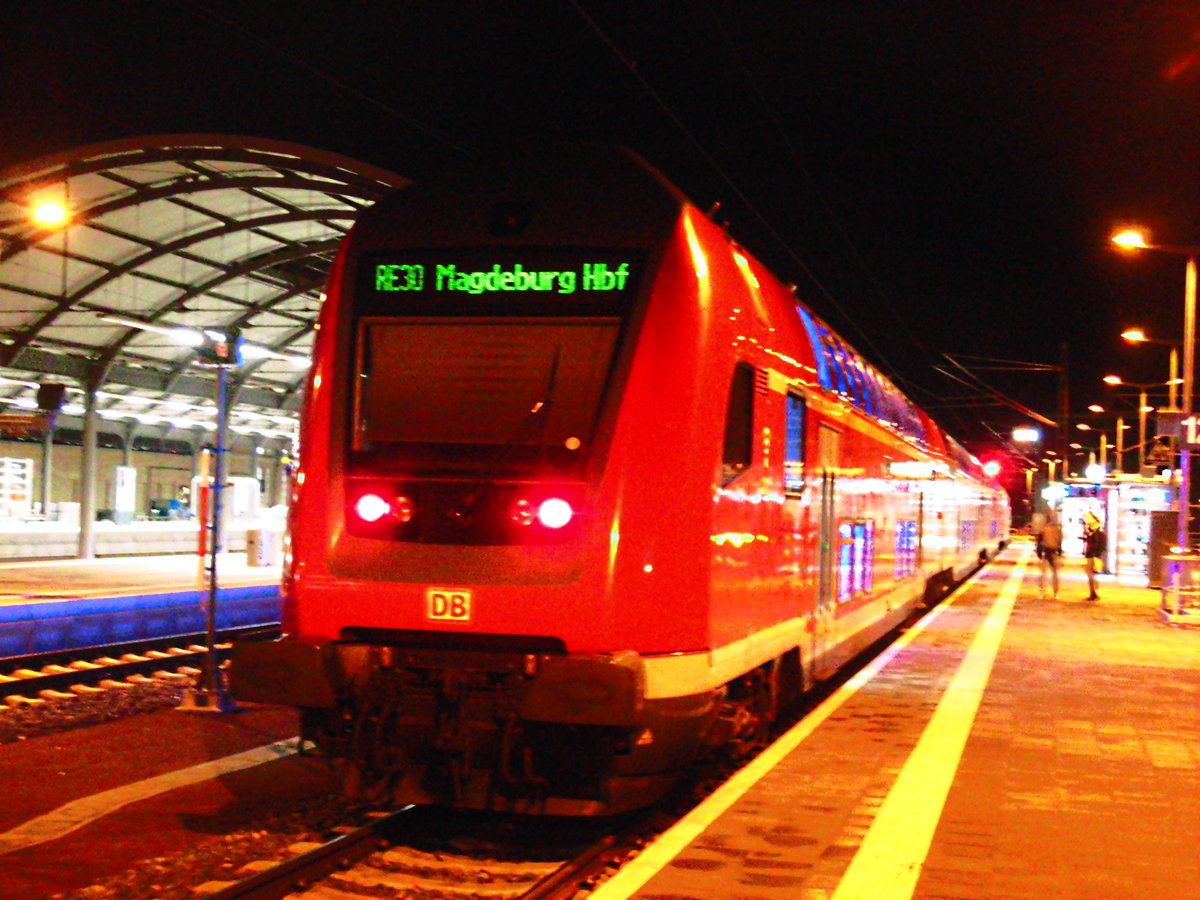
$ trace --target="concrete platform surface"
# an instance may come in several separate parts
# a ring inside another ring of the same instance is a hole
[[[1160,593],[1101,576],[1100,601],[1088,602],[1081,560],[1066,560],[1058,599],[1040,598],[1032,544],[1019,541],[889,650],[827,699],[764,754],[591,896],[593,900],[616,898],[861,898],[1200,898],[1200,629],[1169,625],[1159,617]]]

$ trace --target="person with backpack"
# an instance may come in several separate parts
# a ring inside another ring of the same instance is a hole
[[[1103,569],[1103,559],[1107,549],[1107,536],[1100,520],[1093,512],[1089,511],[1085,514],[1084,527],[1084,547],[1085,567],[1089,588],[1089,594],[1086,600],[1094,602],[1100,599],[1097,590],[1096,574]]]

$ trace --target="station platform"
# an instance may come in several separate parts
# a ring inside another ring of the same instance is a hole
[[[1100,576],[1100,601],[1089,603],[1081,559],[1066,559],[1058,599],[1038,596],[1038,563],[1030,541],[1020,540],[815,708],[805,719],[589,896],[594,900],[631,897],[877,900],[892,898],[1081,898],[1200,897],[1200,628],[1167,624],[1159,615],[1160,592]]]
[[[204,632],[206,625],[207,582],[199,580],[205,560],[194,554],[107,557],[85,560],[80,559],[0,562],[0,658]],[[280,565],[250,565],[246,552],[229,552],[217,556],[217,629],[233,628],[278,621]]]

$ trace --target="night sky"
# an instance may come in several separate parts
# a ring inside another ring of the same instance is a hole
[[[1159,243],[1200,243],[1200,5],[1180,2],[991,2],[790,2],[498,0],[487,2],[104,2],[94,2],[5,4],[0,40],[0,168],[77,146],[146,134],[216,132],[290,140],[354,157],[418,179],[441,162],[516,140],[595,140],[623,144],[645,156],[705,210],[717,201],[732,233],[916,400],[983,455],[995,432],[1029,420],[938,373],[949,354],[1053,364],[1068,343],[1072,409],[1114,401],[1099,380],[1108,371],[1145,383],[1167,379],[1166,348],[1125,346],[1118,332],[1134,323],[1167,340],[1183,335],[1183,258],[1156,253],[1128,259],[1106,245],[1112,227],[1131,220],[1148,224]],[[989,383],[1052,418],[1057,384],[1052,373],[985,372]]]

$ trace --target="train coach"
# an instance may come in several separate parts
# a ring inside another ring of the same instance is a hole
[[[283,586],[283,637],[234,645],[230,678],[237,699],[299,707],[303,734],[342,771],[348,791],[393,801],[547,814],[605,815],[650,804],[702,753],[715,748],[737,752],[763,741],[778,708],[898,624],[923,600],[966,575],[1002,547],[1009,527],[1007,497],[986,481],[977,461],[651,167],[625,150],[588,148],[468,165],[398,192],[362,215],[338,254],[324,301],[302,419],[300,466],[294,478]]]

